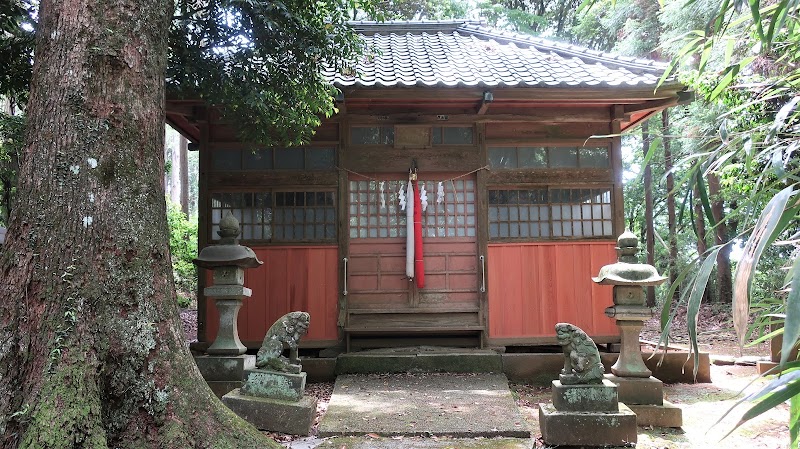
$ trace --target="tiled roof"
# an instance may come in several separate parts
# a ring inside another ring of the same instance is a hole
[[[425,21],[421,22],[352,22],[353,26],[364,38],[372,51],[357,62],[355,74],[341,74],[329,69],[325,74],[338,87],[356,86],[377,87],[432,86],[538,87],[543,86],[632,86],[640,87],[656,85],[666,65],[654,61],[622,57],[534,37],[501,31],[473,21]]]

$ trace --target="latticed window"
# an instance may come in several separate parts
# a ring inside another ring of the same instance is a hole
[[[288,148],[236,149],[219,149],[211,152],[211,167],[213,171],[299,170],[328,170],[335,167],[335,148],[299,147]]]
[[[350,181],[349,212],[350,238],[386,238],[406,236],[406,211],[401,209],[399,203],[401,190],[405,193],[408,181],[391,180],[383,182],[383,191],[379,181]],[[422,212],[423,232],[425,237],[472,237],[476,236],[475,184],[474,180],[460,180],[442,182],[444,194],[441,203],[437,203],[438,182],[431,180],[419,181],[420,187],[425,186],[428,198],[428,207]],[[406,202],[413,201],[412,197],[406,196]],[[381,202],[381,192],[383,192],[384,203]]]
[[[355,126],[351,128],[351,143],[355,145],[391,145],[394,143],[395,131],[393,126]]]
[[[336,237],[336,222],[335,191],[300,192],[272,191],[260,192],[224,192],[211,194],[211,240],[218,240],[219,222],[226,211],[230,211],[240,222],[242,233],[240,238],[244,240],[263,240],[275,242],[301,242],[334,241]]]
[[[495,169],[519,169],[542,168],[609,168],[610,164],[608,148],[602,147],[492,147],[488,149],[490,168]]]
[[[611,188],[540,188],[527,190],[489,190],[489,237],[495,239],[532,238],[536,239],[563,238],[612,237],[612,223]]]
[[[473,127],[469,126],[470,127],[432,127],[432,145],[444,145],[448,144],[457,145],[473,144],[474,140],[474,136]]]

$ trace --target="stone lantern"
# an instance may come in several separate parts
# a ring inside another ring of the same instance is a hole
[[[244,269],[259,267],[262,263],[251,249],[238,243],[239,229],[239,221],[228,211],[220,222],[218,234],[221,239],[218,245],[205,247],[193,262],[196,266],[213,270],[213,285],[205,288],[204,295],[215,300],[215,304],[219,312],[219,328],[216,339],[206,351],[208,355],[223,356],[238,356],[244,354],[248,348],[239,340],[237,320],[243,298],[251,296],[251,290],[243,286],[244,282]]]
[[[592,278],[595,283],[613,286],[613,306],[606,309],[606,315],[615,319],[621,335],[621,344],[620,357],[611,369],[614,374],[621,377],[650,377],[651,373],[642,360],[639,344],[639,335],[644,323],[652,317],[653,311],[646,306],[644,287],[660,285],[668,279],[660,276],[654,266],[639,263],[636,255],[638,251],[638,239],[632,232],[626,231],[618,238],[616,250],[619,262],[601,267],[598,277]]]
[[[619,401],[629,406],[637,415],[637,425],[653,425],[667,427],[680,427],[682,423],[682,411],[663,400],[663,383],[654,377],[643,361],[639,343],[639,336],[645,321],[649,320],[653,315],[652,309],[646,306],[645,287],[660,285],[668,279],[659,275],[655,267],[651,265],[638,263],[638,239],[632,232],[626,231],[618,237],[616,250],[619,259],[616,263],[604,266],[600,270],[598,276],[592,279],[595,283],[613,286],[613,306],[606,309],[604,314],[615,319],[621,336],[621,346],[619,358],[611,368],[612,374],[605,377],[619,386]]]

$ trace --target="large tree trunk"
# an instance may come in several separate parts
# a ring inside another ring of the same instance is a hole
[[[717,224],[714,230],[715,245],[726,245],[717,253],[717,270],[716,274],[718,295],[717,300],[724,303],[731,303],[733,291],[732,278],[732,269],[730,259],[732,245],[727,244],[729,239],[723,200],[720,195],[720,182],[718,176],[713,173],[709,173],[707,177],[709,193],[711,201],[711,212]]]
[[[654,265],[655,259],[654,255],[655,247],[654,209],[653,205],[652,170],[651,163],[645,165],[643,176],[645,199],[645,222],[644,226],[646,239],[645,238],[646,260],[648,264]],[[649,151],[650,153],[651,137],[649,131],[649,121],[642,122],[643,149],[643,154],[646,160]],[[656,305],[655,288],[651,286],[646,288],[646,305],[653,308]]]
[[[678,251],[676,217],[676,206],[674,192],[673,156],[671,150],[671,144],[669,118],[669,112],[666,110],[662,110],[662,120],[664,156],[664,167],[666,175],[666,185],[667,195],[666,200],[668,227],[669,276],[671,285],[675,285],[678,275],[677,261],[678,259]],[[680,289],[676,287],[673,299],[676,300],[680,297]]]
[[[16,207],[13,212],[0,267],[0,448],[143,447],[278,447],[218,402],[200,376],[183,341],[174,293],[168,248],[163,183],[164,70],[166,62],[168,25],[172,10],[171,0],[41,1],[35,63],[28,113],[28,125]]]

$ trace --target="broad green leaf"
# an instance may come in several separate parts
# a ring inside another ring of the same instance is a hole
[[[714,219],[709,199],[707,190],[703,176],[702,172],[698,171],[697,176],[697,188],[702,206],[707,220],[712,228],[716,226],[716,220]]]
[[[740,345],[743,345],[746,332],[749,309],[749,294],[755,272],[755,268],[765,248],[775,232],[776,228],[780,221],[787,204],[794,191],[794,186],[789,186],[775,195],[764,208],[751,234],[744,247],[742,256],[738,264],[734,275],[733,310],[734,327],[738,336]]]
[[[746,411],[736,426],[737,427],[745,422],[758,416],[800,393],[800,380],[798,380],[800,373],[796,371],[790,374],[798,374],[798,376],[792,376],[790,375],[782,376],[776,379],[781,381],[778,385],[758,397],[758,401],[755,405]]]
[[[768,341],[780,335],[783,335],[784,331],[783,327],[782,327],[763,335],[759,338],[750,342],[745,346],[750,347],[756,346],[763,342]]]
[[[729,65],[731,64],[731,60],[737,41],[734,39],[729,39],[726,41],[726,45],[724,57],[724,63],[725,65]]]
[[[699,353],[697,341],[697,319],[701,302],[711,273],[716,263],[717,256],[719,252],[725,246],[716,246],[707,252],[702,262],[698,273],[692,283],[691,291],[687,305],[687,327],[689,332],[690,342],[690,354],[693,354],[694,360],[693,376],[696,377],[699,366]]]
[[[730,65],[723,71],[723,75],[716,85],[714,89],[709,96],[709,101],[715,100],[724,90],[728,88],[735,78],[739,71],[741,66],[746,65],[740,63],[738,64]]]
[[[760,6],[760,0],[749,0],[750,9],[753,20],[759,39],[762,43],[766,43],[763,28],[761,21]]]
[[[788,0],[782,0],[777,3],[777,10],[773,14],[767,33],[764,37],[764,41],[768,46],[767,50],[769,50],[774,40],[776,31],[781,29],[788,13],[788,7],[789,3]]]
[[[755,382],[768,376],[776,375],[780,375],[759,390],[751,394],[745,396],[740,399],[723,413],[711,427],[716,426],[735,409],[740,405],[746,402],[754,401],[763,396],[771,393],[771,391],[777,388],[781,388],[788,380],[794,379],[798,375],[793,373],[799,373],[798,368],[800,368],[800,362],[794,362],[787,365],[792,368],[781,371],[777,371],[780,367],[775,367],[760,376],[754,378],[739,392],[737,396],[741,394],[752,386]]]
[[[713,22],[713,30],[710,34],[716,35],[723,27],[724,20],[729,8],[730,4],[730,0],[723,0],[723,1],[719,8],[719,12],[716,18]]]
[[[768,141],[772,139],[782,130],[789,115],[793,111],[800,100],[800,95],[796,95],[789,101],[781,107],[777,114],[776,114],[772,124],[769,129],[766,140]]]
[[[790,400],[790,414],[789,418],[790,428],[790,441],[789,448],[798,448],[798,435],[800,432],[800,396],[795,395]]]
[[[788,296],[786,302],[786,316],[784,324],[784,336],[782,346],[780,363],[783,364],[787,362],[792,351],[800,337],[800,257],[796,257],[794,262],[787,276],[791,276],[791,281]]]
[[[752,407],[745,412],[738,422],[723,438],[727,437],[731,433],[747,421],[754,418],[793,397],[797,396],[800,392],[800,371],[795,371],[778,377],[755,394],[747,397],[740,401],[730,409],[726,413],[723,417],[729,413],[733,408],[745,401],[757,401]]]

